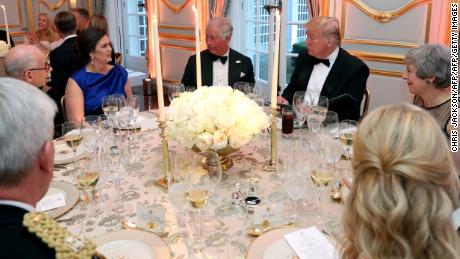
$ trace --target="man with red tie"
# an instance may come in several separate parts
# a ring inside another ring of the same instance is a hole
[[[296,91],[306,91],[306,93],[317,97],[321,95],[329,98],[329,110],[337,112],[340,120],[347,119],[359,120],[360,116],[360,107],[366,86],[367,79],[369,75],[369,69],[366,64],[340,47],[341,39],[338,20],[333,17],[322,16],[313,18],[306,23],[305,28],[307,35],[306,41],[307,51],[300,53],[296,60],[295,69],[291,77],[290,82],[287,87],[278,98],[278,103],[285,104],[292,103],[293,96]]]
[[[234,83],[240,81],[251,83],[255,83],[254,76],[253,67],[251,59],[234,50],[229,47],[230,41],[232,36],[233,28],[230,22],[227,18],[219,17],[215,17],[209,20],[206,29],[206,42],[208,49],[201,52],[201,64],[202,84],[209,86],[213,85],[228,86],[233,86]],[[182,82],[185,86],[196,86],[196,55],[192,55],[189,59],[183,75]]]

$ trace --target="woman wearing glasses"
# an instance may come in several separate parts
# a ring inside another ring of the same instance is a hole
[[[128,78],[127,70],[117,64],[113,65],[107,64],[111,59],[111,55],[112,49],[110,45],[110,40],[104,30],[90,27],[79,34],[77,38],[77,48],[79,52],[79,59],[83,64],[79,69],[72,74],[67,83],[65,94],[65,103],[67,116],[68,120],[75,121],[81,121],[86,115],[93,115],[102,114],[102,97],[115,94],[123,94],[130,97],[132,93]]]

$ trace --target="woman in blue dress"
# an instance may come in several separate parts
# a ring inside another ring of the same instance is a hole
[[[110,40],[104,30],[91,27],[81,32],[77,38],[77,48],[82,66],[71,75],[66,86],[65,97],[66,114],[69,121],[81,121],[85,116],[102,114],[102,97],[114,94],[123,94],[127,96],[132,96],[132,91],[128,79],[127,71],[122,67],[116,64],[110,65],[112,49],[110,44]]]

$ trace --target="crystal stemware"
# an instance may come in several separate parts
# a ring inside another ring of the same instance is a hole
[[[81,143],[83,139],[82,132],[82,124],[81,122],[73,121],[67,121],[61,125],[63,139],[67,145],[68,146],[72,149],[73,153],[73,164],[74,170],[77,170],[76,161],[77,149],[78,147]]]
[[[293,109],[295,114],[295,118],[297,123],[299,127],[299,138],[301,135],[301,130],[304,123],[307,118],[307,105],[305,97],[305,91],[298,91],[294,93],[293,102]]]
[[[184,91],[185,93],[185,88],[184,84],[180,83],[173,83],[168,85],[168,97],[170,102],[172,102],[174,98],[176,98],[180,96]]]

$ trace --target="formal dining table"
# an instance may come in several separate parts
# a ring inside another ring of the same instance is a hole
[[[289,197],[285,192],[285,186],[281,177],[277,174],[263,170],[263,162],[269,157],[270,151],[269,137],[261,135],[254,137],[252,141],[231,155],[235,165],[223,173],[221,182],[217,187],[214,194],[205,208],[205,214],[211,218],[213,223],[205,227],[203,236],[205,244],[204,251],[195,251],[189,246],[186,238],[168,234],[162,236],[169,246],[171,251],[171,258],[177,259],[188,258],[226,258],[227,252],[232,254],[227,258],[246,258],[248,248],[256,237],[249,235],[246,230],[253,224],[252,219],[253,215],[247,213],[243,207],[232,210],[225,209],[232,205],[232,193],[237,182],[241,184],[242,192],[246,190],[248,178],[258,177],[257,194],[262,200],[261,204],[280,204],[285,206],[285,215],[289,215],[288,211],[290,202]],[[136,133],[132,141],[134,146],[133,153],[135,160],[133,164],[127,168],[121,167],[123,178],[121,185],[121,195],[123,203],[132,208],[132,212],[126,217],[135,223],[136,219],[136,208],[139,204],[160,205],[166,209],[166,219],[164,232],[171,232],[171,226],[176,223],[176,217],[172,206],[168,199],[167,191],[155,184],[155,180],[163,176],[162,148],[158,129],[154,129]],[[96,209],[91,218],[84,220],[88,211],[87,206],[80,200],[75,207],[57,219],[59,224],[78,234],[83,229],[84,236],[94,239],[105,233],[120,230],[122,226],[121,222],[124,218],[113,212],[106,205],[116,203],[116,191],[108,171],[102,170],[95,205]],[[340,222],[341,215],[343,210],[343,204],[332,201],[325,192],[321,202],[322,215],[325,215],[324,223],[330,220]],[[65,181],[76,185],[76,175],[71,173],[72,163],[65,168],[55,169],[53,181]],[[278,134],[279,157],[288,157],[293,156],[295,141],[285,139]],[[311,218],[315,213],[308,213],[300,207],[300,219],[295,225],[299,227],[308,227],[314,224]],[[174,172],[174,153],[186,150],[175,142],[169,139],[169,149],[171,156],[171,167]],[[307,194],[301,201],[307,203],[314,199]],[[304,154],[306,162],[311,159],[308,154]],[[318,224],[317,228],[322,229],[325,224]],[[87,224],[82,229],[82,223],[85,220]],[[309,135],[308,131],[302,130],[303,134]]]

